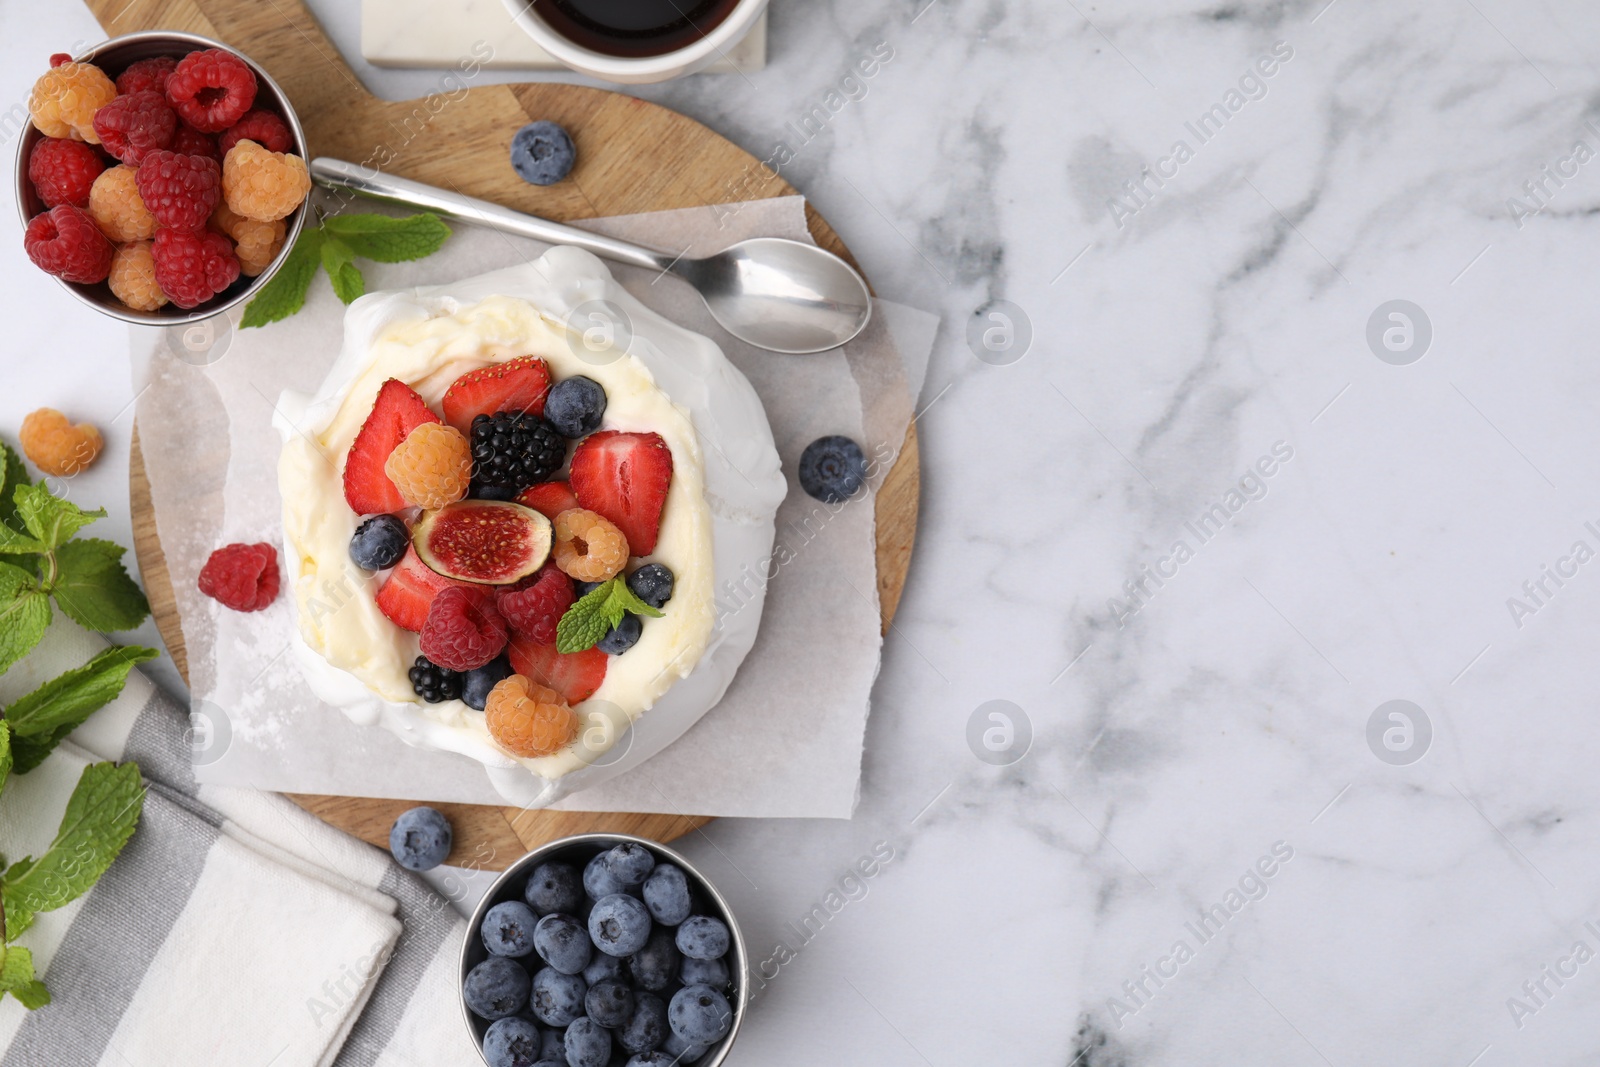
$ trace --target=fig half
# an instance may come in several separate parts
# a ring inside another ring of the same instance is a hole
[[[542,513],[512,502],[467,498],[426,513],[413,530],[413,543],[423,564],[441,575],[462,581],[492,585],[512,584],[540,569],[549,555],[552,542],[552,524]]]

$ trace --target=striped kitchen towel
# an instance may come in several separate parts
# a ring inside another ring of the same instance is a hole
[[[0,1067],[323,1067],[417,1067],[478,1062],[461,1020],[455,974],[464,924],[448,901],[376,849],[333,829],[278,795],[195,784],[190,764],[187,712],[135,670],[117,701],[101,710],[30,774],[12,777],[0,798],[0,854],[15,859],[47,848],[81,768],[97,760],[136,760],[149,787],[138,829],[114,865],[90,892],[62,909],[44,914],[17,941],[32,950],[53,1002],[31,1013],[10,996],[0,1002]],[[35,651],[0,678],[0,705],[103,650],[105,640],[59,618]]]

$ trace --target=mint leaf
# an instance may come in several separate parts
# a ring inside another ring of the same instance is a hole
[[[612,618],[612,590],[619,580],[613,578],[604,582],[572,604],[558,621],[556,646],[559,653],[567,654],[582,651],[595,645],[622,617],[620,604]]]
[[[17,938],[33,925],[35,917],[34,913],[15,905],[8,898],[4,903],[3,913],[7,938]]]
[[[330,273],[330,282],[336,296],[347,305],[365,293],[364,277],[359,269],[350,263],[344,263],[334,272]]]
[[[380,262],[398,262],[422,258],[438,250],[451,233],[450,228],[437,216],[430,212],[399,218],[375,214],[342,214],[325,219],[323,228],[343,241],[356,256]]]
[[[343,266],[352,263],[354,254],[348,245],[337,237],[325,232],[320,251],[320,259],[322,267],[331,277]]]
[[[34,979],[15,989],[9,990],[27,1009],[32,1010],[48,1005],[51,1001],[51,996],[48,990],[41,981]]]
[[[277,272],[256,294],[247,306],[241,321],[241,327],[258,327],[290,317],[303,307],[309,287],[318,268],[324,235],[319,228],[307,228],[302,231],[289,255]]]
[[[64,727],[69,731],[87,719],[91,713],[115,699],[123,689],[130,670],[138,663],[149,661],[158,655],[157,650],[136,646],[113,646],[102,651],[82,666],[68,671],[18,699],[7,708],[5,714],[11,732],[22,738],[35,738],[41,735],[54,735]]]
[[[658,618],[663,617],[663,613],[640,599],[627,585],[623,575],[618,575],[614,580],[617,583],[612,595],[616,597],[625,612],[643,615],[647,617]]]
[[[31,484],[26,468],[17,452],[6,441],[0,440],[0,523],[16,528],[20,523],[15,507],[14,494],[18,487]]]
[[[122,546],[106,540],[86,538],[62,544],[55,552],[55,577],[49,588],[61,610],[80,625],[98,632],[127,630],[139,626],[149,614],[149,606],[144,594],[129,575],[121,560],[125,550]]]
[[[51,614],[48,598],[40,589],[34,577],[20,568],[7,563],[0,563],[0,674],[7,669],[36,645],[50,622]]]
[[[8,992],[14,994],[29,1010],[48,1004],[50,997],[43,984],[36,979],[33,959],[29,949],[16,945],[5,945],[0,963],[0,993]]]
[[[556,647],[559,653],[575,653],[592,647],[629,612],[654,617],[661,617],[662,613],[639,599],[627,586],[623,576],[619,575],[602,583],[572,605],[558,622]]]
[[[19,532],[4,524],[0,524],[0,554],[40,554],[48,551],[48,547],[40,540]]]
[[[0,790],[2,790],[12,771],[13,759],[11,744],[11,732],[9,726],[0,720]]]
[[[135,829],[145,796],[137,765],[102,762],[86,767],[67,804],[66,811],[54,841],[36,860],[30,856],[10,866],[0,883],[5,900],[8,923],[13,909],[34,913],[58,909],[89,890],[111,864]]]
[[[68,540],[79,530],[107,514],[104,508],[87,513],[69,501],[55,496],[43,485],[18,486],[15,498],[18,512],[27,531],[50,548],[55,548]]]

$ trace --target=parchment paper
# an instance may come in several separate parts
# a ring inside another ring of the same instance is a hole
[[[874,492],[896,457],[924,376],[938,318],[880,300],[868,331],[842,351],[807,357],[776,356],[746,347],[719,329],[691,289],[674,278],[614,265],[621,284],[663,315],[713,338],[752,382],[765,403],[791,489],[778,514],[777,545],[759,637],[724,700],[676,743],[634,771],[566,799],[557,808],[761,817],[849,817],[857,795],[862,740],[880,649],[872,500],[864,493],[842,505],[822,505],[801,491],[793,474],[804,446],[819,435],[842,432],[861,442],[872,464]],[[194,761],[200,781],[280,791],[481,803],[503,803],[476,762],[447,753],[412,748],[384,729],[359,727],[312,695],[292,662],[293,604],[286,594],[263,613],[229,612],[198,593],[195,578],[213,547],[233,541],[282,543],[273,409],[283,388],[314,391],[342,344],[342,308],[320,276],[302,313],[265,329],[139,330],[135,338],[138,426],[161,537],[177,597],[187,648],[196,724]],[[596,220],[591,228],[691,255],[707,254],[749,235],[807,239],[802,198]],[[537,257],[543,244],[459,225],[441,253],[415,264],[361,264],[370,291],[442,283]]]

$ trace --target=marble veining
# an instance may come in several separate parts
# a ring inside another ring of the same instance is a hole
[[[1574,0],[1422,2],[774,0],[768,68],[635,90],[707,122],[765,160],[790,147],[783,171],[841,231],[884,297],[938,311],[945,322],[919,405],[924,504],[915,563],[874,696],[858,814],[848,822],[719,821],[683,845],[725,889],[767,971],[734,1062],[1154,1067],[1158,1065],[1585,1064],[1600,1046],[1600,775],[1594,774],[1600,613],[1600,441],[1592,414],[1600,397],[1600,304],[1592,295],[1600,188],[1600,8]],[[438,76],[355,63],[366,84],[394,99],[429,92]],[[312,3],[346,57],[360,55],[354,5]],[[856,62],[882,44],[893,57],[831,99]],[[76,311],[38,285],[26,305]],[[802,139],[792,132],[821,103],[828,116]]]

